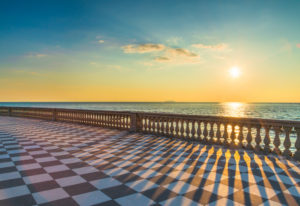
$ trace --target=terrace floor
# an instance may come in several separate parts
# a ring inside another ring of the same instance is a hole
[[[214,205],[298,205],[300,201],[300,163],[273,156],[256,155],[248,151],[229,150],[219,146],[209,146],[156,136],[139,134],[132,134],[122,131],[66,123],[8,117],[0,117],[0,205],[132,205]]]

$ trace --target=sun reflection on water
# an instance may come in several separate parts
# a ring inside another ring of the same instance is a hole
[[[222,103],[223,110],[223,114],[221,114],[225,116],[238,117],[245,117],[246,115],[245,116],[246,103],[238,102],[224,102],[226,103]]]

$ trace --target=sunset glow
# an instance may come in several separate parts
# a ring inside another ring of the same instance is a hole
[[[299,22],[295,20],[300,18],[300,0],[289,4],[282,1],[249,1],[245,2],[193,1],[187,4],[182,1],[125,1],[94,1],[89,3],[77,1],[19,1],[17,6],[9,1],[1,3],[0,46],[0,101],[158,101],[203,102],[300,102],[300,31]]]

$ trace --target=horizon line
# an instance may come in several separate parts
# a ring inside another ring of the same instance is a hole
[[[241,101],[6,101],[4,102],[0,101],[0,103],[284,103],[299,104],[300,102],[283,102],[273,101],[275,102],[267,101],[256,101],[250,102],[252,101],[247,102]]]

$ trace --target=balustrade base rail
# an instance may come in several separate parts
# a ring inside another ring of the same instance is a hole
[[[0,115],[19,117],[27,117],[34,118],[57,121],[78,123],[109,128],[122,129],[134,132],[146,133],[166,136],[172,138],[177,138],[189,141],[198,141],[202,143],[222,145],[232,148],[241,148],[254,150],[256,152],[262,152],[266,154],[277,154],[300,161],[300,121],[276,120],[271,119],[249,118],[224,117],[216,116],[187,115],[137,112],[108,111],[90,110],[68,109],[36,108],[26,107],[0,107]]]

